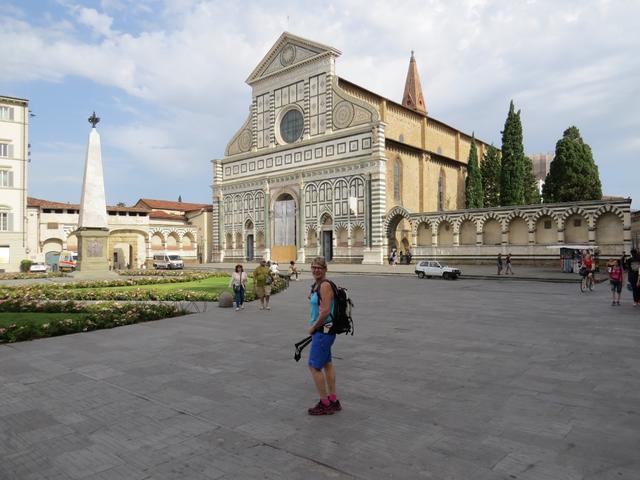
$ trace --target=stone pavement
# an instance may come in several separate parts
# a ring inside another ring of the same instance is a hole
[[[0,480],[326,479],[603,480],[640,478],[640,312],[630,305],[627,291],[621,307],[611,307],[605,287],[581,295],[576,285],[554,283],[421,280],[414,277],[352,276],[335,277],[351,291],[355,304],[356,335],[338,338],[333,353],[343,411],[329,417],[309,417],[305,409],[318,401],[304,361],[293,362],[293,343],[305,336],[309,281],[292,282],[290,288],[273,298],[272,311],[258,311],[256,304],[248,304],[246,310],[212,309],[200,314],[101,331],[0,346]]]
[[[493,265],[483,265],[442,263],[459,268],[464,273],[459,279],[481,279],[505,281],[514,281],[525,280],[561,283],[577,283],[580,279],[579,275],[572,273],[564,273],[558,268],[546,266],[514,266],[515,275],[497,275],[497,268]],[[415,276],[415,263],[408,265],[377,265],[345,264],[333,263],[329,265],[332,272],[347,275],[392,275]],[[234,270],[236,263],[231,262],[202,264],[192,268],[200,270],[225,271],[230,272]],[[309,264],[298,264],[299,269],[303,270],[303,277],[310,278]],[[256,262],[245,263],[245,270],[250,273],[257,266]],[[289,266],[283,264],[281,271],[287,272]],[[606,278],[606,274],[596,274],[602,279]]]

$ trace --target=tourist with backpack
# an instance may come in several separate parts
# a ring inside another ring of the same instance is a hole
[[[341,406],[336,394],[336,381],[335,372],[332,362],[331,349],[336,337],[335,333],[331,333],[332,317],[335,302],[334,297],[334,285],[326,278],[327,268],[325,257],[316,257],[311,263],[311,271],[314,281],[309,297],[310,307],[309,333],[312,338],[308,366],[320,399],[314,407],[308,409],[309,415],[331,415],[341,410]]]

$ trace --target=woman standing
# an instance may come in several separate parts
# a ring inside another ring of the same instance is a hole
[[[235,299],[236,306],[235,310],[238,311],[241,309],[244,309],[244,299],[247,283],[247,275],[244,271],[241,264],[236,265],[234,273],[232,275],[229,286],[233,288]]]

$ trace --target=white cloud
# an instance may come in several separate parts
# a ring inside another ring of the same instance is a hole
[[[228,139],[245,119],[251,93],[243,81],[284,29],[343,50],[336,69],[339,75],[396,101],[401,99],[410,51],[415,50],[430,114],[467,132],[475,130],[481,138],[498,143],[510,98],[523,110],[526,148],[530,152],[551,150],[564,129],[573,123],[591,134],[587,140],[602,159],[610,155],[610,139],[626,142],[616,125],[626,125],[625,132],[640,129],[637,80],[640,76],[640,45],[634,20],[640,16],[640,4],[592,0],[505,2],[498,0],[410,0],[399,4],[381,0],[348,0],[337,3],[323,2],[303,5],[292,2],[237,2],[229,0],[167,0],[162,2],[123,0],[101,0],[101,8],[72,4],[73,17],[53,19],[43,27],[27,21],[24,16],[0,20],[3,39],[0,50],[4,62],[2,83],[32,80],[62,81],[66,76],[77,76],[122,91],[121,105],[127,103],[127,95],[147,103],[160,115],[160,121],[144,122],[139,113],[112,129],[114,146],[145,168],[155,162],[168,166],[177,155],[191,165],[221,154]],[[87,39],[78,33],[78,26],[91,28],[96,36]],[[134,21],[136,33],[121,26]]]

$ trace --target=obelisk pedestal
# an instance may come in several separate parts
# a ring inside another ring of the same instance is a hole
[[[89,121],[93,127],[90,133],[87,148],[78,229],[75,233],[78,239],[78,255],[77,272],[74,276],[78,278],[89,277],[111,276],[115,274],[109,271],[109,259],[107,214],[105,197],[104,180],[101,156],[100,137],[95,127],[99,121],[94,112]]]

